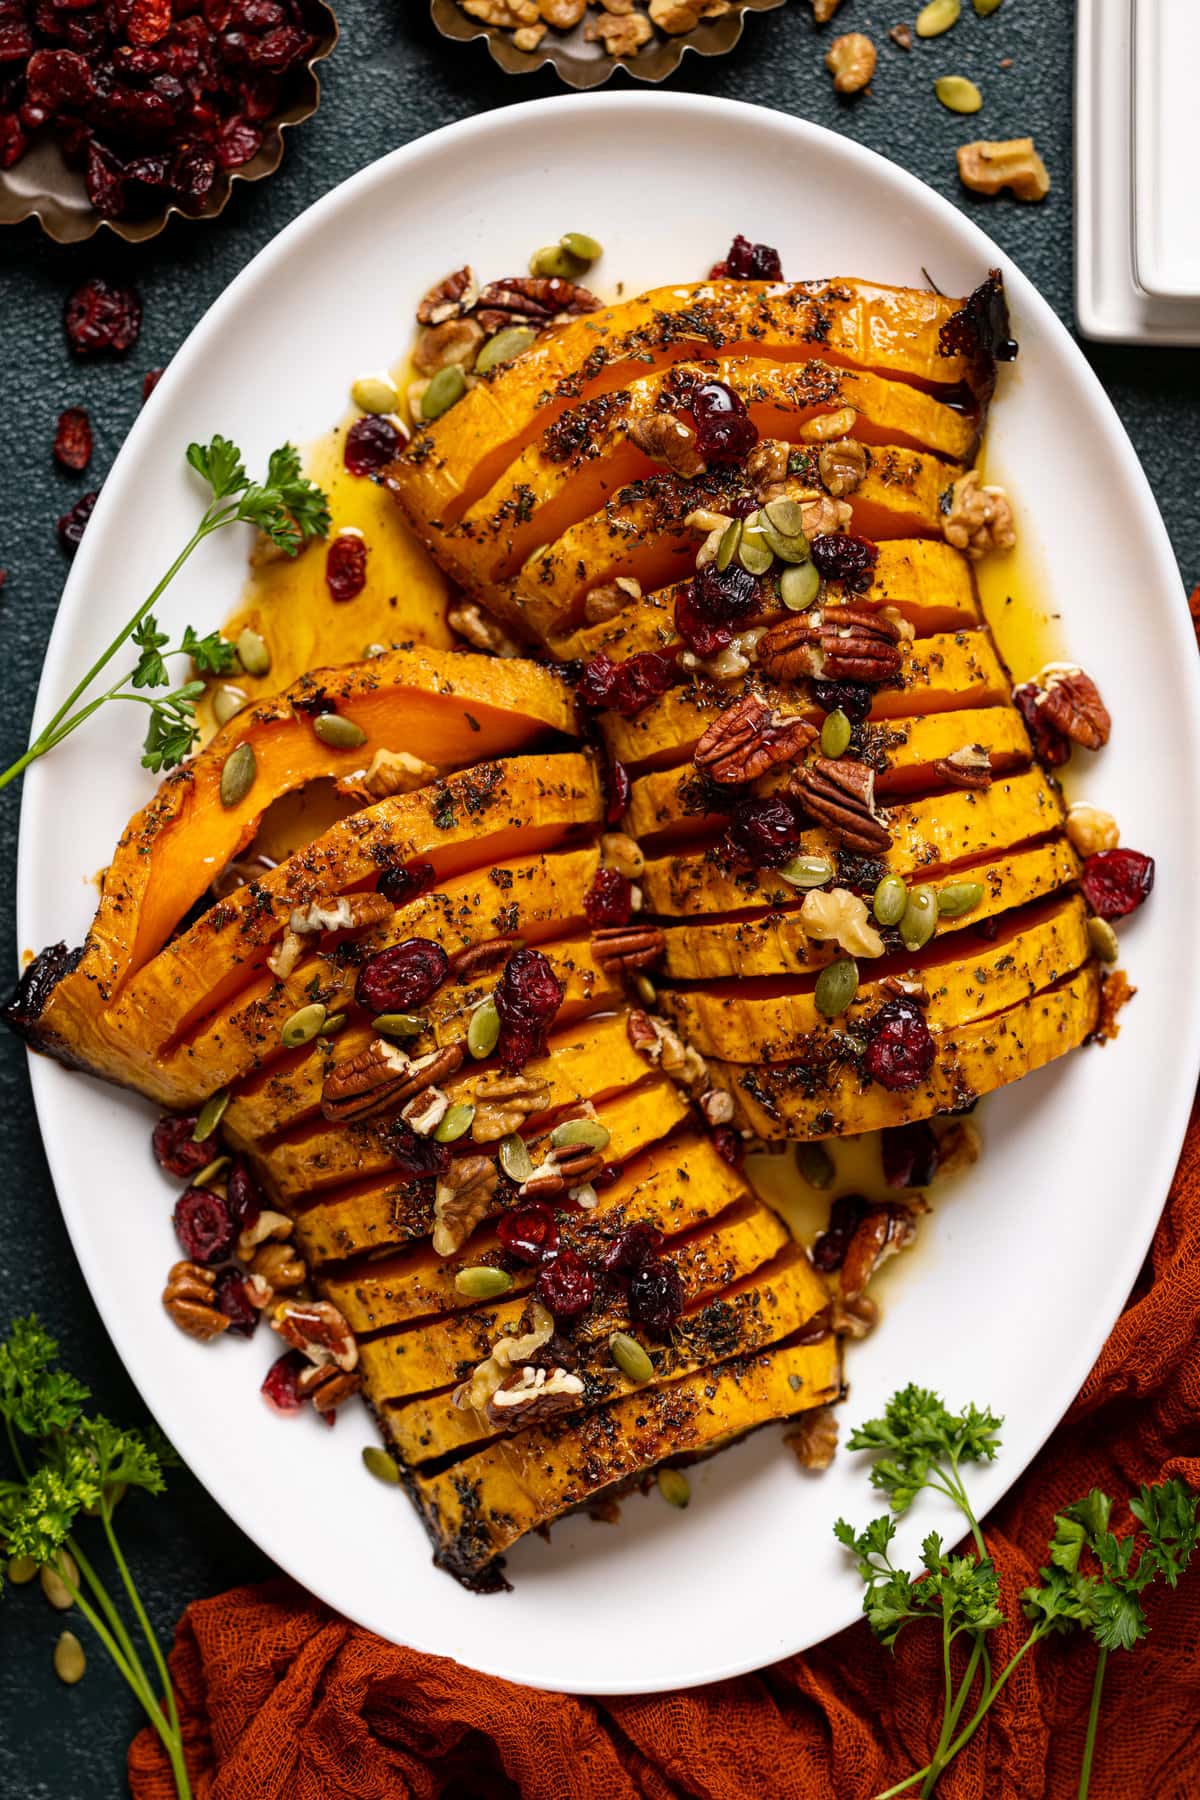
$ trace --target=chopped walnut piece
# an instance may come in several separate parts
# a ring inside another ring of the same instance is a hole
[[[242,1263],[250,1264],[258,1247],[268,1241],[287,1242],[292,1236],[293,1222],[289,1217],[264,1207],[251,1222],[240,1231],[236,1246],[236,1255]]]
[[[454,1390],[453,1401],[458,1408],[483,1413],[491,1396],[515,1367],[527,1363],[554,1335],[555,1326],[552,1314],[540,1302],[534,1300],[529,1315],[529,1328],[519,1334],[502,1335],[494,1343],[488,1357],[475,1368],[470,1378]]]
[[[513,43],[517,49],[527,53],[535,51],[539,46],[546,34],[547,28],[543,23],[519,28],[513,33]]]
[[[507,1431],[525,1430],[532,1424],[539,1424],[576,1406],[584,1392],[583,1378],[560,1366],[549,1369],[527,1365],[517,1373],[509,1375],[493,1393],[486,1404],[485,1413],[489,1421]]]
[[[355,1336],[339,1309],[330,1302],[292,1299],[281,1302],[275,1307],[270,1319],[271,1327],[292,1347],[301,1351],[312,1363],[321,1366],[331,1363],[347,1374],[357,1366],[359,1353]]]
[[[732,1096],[725,1090],[713,1088],[699,1095],[699,1105],[707,1123],[712,1127],[729,1124],[734,1116],[734,1105]]]
[[[639,582],[633,577],[617,577],[613,581],[598,586],[590,590],[585,599],[584,612],[585,621],[589,624],[605,623],[616,617],[629,605],[642,597],[642,590]]]
[[[475,1227],[487,1213],[499,1179],[499,1170],[489,1158],[479,1157],[459,1157],[452,1164],[449,1172],[436,1185],[433,1219],[432,1246],[436,1255],[444,1257],[454,1254],[466,1241]]]
[[[948,509],[942,516],[943,537],[951,546],[964,551],[971,560],[977,560],[993,549],[1005,551],[1014,548],[1016,537],[1012,509],[1005,490],[997,486],[983,486],[977,469],[972,469],[952,484]]]
[[[1066,834],[1073,847],[1083,857],[1118,847],[1120,840],[1120,830],[1115,817],[1106,811],[1086,803],[1074,803],[1069,809],[1066,818]]]
[[[542,19],[550,26],[558,30],[570,30],[581,21],[586,10],[587,0],[539,0],[539,8]]]
[[[872,40],[860,31],[837,37],[830,46],[825,59],[826,66],[834,76],[834,90],[840,94],[851,94],[859,92],[867,86],[875,73],[877,54]]]
[[[695,28],[699,21],[700,13],[698,4],[689,4],[689,0],[649,0],[649,15],[653,24],[668,34],[676,35],[685,33]]]
[[[1036,202],[1043,200],[1049,191],[1050,178],[1031,137],[1002,141],[976,141],[959,147],[956,154],[959,174],[964,185],[976,192],[993,196],[1007,187],[1018,200]]]
[[[545,1110],[551,1098],[551,1084],[520,1074],[510,1075],[488,1074],[475,1084],[474,1095],[476,1110],[471,1129],[472,1140],[477,1143],[494,1143],[518,1130],[527,1118]]]
[[[275,1292],[293,1292],[303,1286],[308,1277],[306,1264],[291,1243],[270,1241],[261,1245],[256,1251],[250,1265],[252,1274],[258,1277]]]
[[[634,12],[619,15],[607,10],[598,17],[589,17],[584,29],[585,40],[589,42],[601,41],[607,53],[615,58],[633,55],[653,37],[653,28],[645,14]]]
[[[483,329],[474,318],[464,316],[448,319],[437,325],[425,327],[418,336],[413,352],[413,364],[421,374],[431,376],[442,368],[456,366],[466,369],[472,368],[485,337]]]
[[[603,866],[611,868],[631,880],[636,880],[645,870],[645,857],[636,841],[624,832],[610,832],[602,835],[600,841],[601,861]]]
[[[279,942],[267,959],[267,966],[279,981],[285,981],[291,974],[304,953],[305,947],[302,937],[288,926]]]
[[[450,627],[476,649],[506,658],[522,655],[522,648],[489,613],[473,602],[459,602],[449,607],[446,617]]]
[[[839,1425],[833,1406],[823,1406],[803,1413],[785,1435],[784,1439],[802,1468],[813,1471],[821,1471],[829,1467],[833,1460],[838,1443]]]
[[[631,442],[653,461],[663,464],[674,473],[690,480],[704,473],[707,465],[696,449],[696,433],[689,425],[669,412],[659,412],[635,420],[629,427],[628,436]]]
[[[829,21],[833,17],[841,3],[841,0],[812,0],[814,23],[823,24]]]
[[[883,940],[870,919],[865,901],[845,888],[836,887],[831,890],[813,889],[806,896],[799,915],[802,928],[809,937],[822,941],[834,941],[850,956],[872,958],[884,955]]]
[[[843,499],[857,490],[866,474],[868,466],[868,454],[864,445],[849,437],[823,445],[818,455],[818,466],[821,479],[830,495],[837,499]]]
[[[943,1132],[938,1141],[937,1175],[939,1179],[958,1175],[978,1161],[982,1150],[982,1141],[977,1127],[969,1120],[957,1120]]]
[[[867,1337],[877,1324],[879,1317],[879,1306],[867,1294],[859,1294],[845,1299],[835,1298],[830,1309],[830,1327],[835,1334],[858,1340]]]
[[[340,779],[336,784],[337,791],[348,796],[370,800],[384,799],[419,790],[438,779],[440,771],[437,765],[425,761],[409,752],[378,749],[365,771]]]
[[[745,466],[745,475],[760,500],[764,498],[767,492],[785,480],[787,475],[790,447],[785,441],[761,437],[748,454]]]
[[[799,428],[798,437],[802,442],[820,444],[851,436],[859,414],[854,407],[846,406],[833,412],[818,414]]]
[[[538,8],[533,0],[461,0],[464,10],[472,17],[486,24],[508,29],[538,23]]]
[[[301,936],[358,930],[380,922],[391,915],[393,908],[383,895],[372,893],[362,893],[314,900],[292,910],[287,929]]]

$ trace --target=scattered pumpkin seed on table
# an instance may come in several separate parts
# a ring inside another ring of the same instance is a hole
[[[38,1573],[38,1566],[31,1556],[14,1556],[7,1561],[7,1576],[12,1585],[24,1585],[32,1581]]]
[[[988,17],[997,11],[1002,3],[1002,0],[973,0],[974,10],[979,17]]]
[[[560,240],[560,244],[565,251],[580,262],[589,266],[603,255],[603,246],[593,237],[585,233],[569,232],[564,234]]]
[[[580,1146],[596,1150],[604,1149],[610,1143],[610,1132],[597,1120],[583,1118],[564,1121],[551,1132],[550,1141],[552,1148]]]
[[[1087,926],[1090,947],[1099,960],[1107,964],[1115,962],[1119,953],[1119,942],[1115,931],[1108,921],[1097,916],[1089,917]]]
[[[922,885],[915,888],[909,893],[906,908],[899,925],[901,940],[907,950],[915,951],[923,947],[934,935],[938,914],[937,894],[931,887]]]
[[[810,560],[787,566],[782,572],[779,583],[781,601],[790,611],[804,611],[818,598],[820,590],[820,575],[815,565]]]
[[[462,369],[454,364],[441,369],[432,377],[420,400],[420,411],[423,421],[432,421],[441,416],[462,397],[466,390],[466,379]]]
[[[256,677],[266,676],[271,666],[271,656],[264,638],[250,627],[244,627],[236,641],[236,646],[239,662],[246,673]]]
[[[971,881],[961,881],[945,885],[937,894],[937,909],[940,917],[957,918],[972,910],[985,897],[982,883]]]
[[[73,1595],[63,1578],[64,1574],[77,1591],[79,1586],[79,1571],[74,1559],[68,1551],[60,1549],[53,1565],[48,1563],[39,1568],[39,1581],[44,1596],[56,1610],[67,1610],[74,1605]]]
[[[247,695],[240,690],[230,685],[222,685],[214,691],[212,705],[214,719],[219,727],[227,723],[247,704]]]
[[[835,872],[834,864],[826,858],[811,854],[801,854],[791,858],[774,871],[792,886],[803,889],[811,889],[825,886],[833,879]]]
[[[232,809],[244,800],[253,786],[257,775],[256,757],[249,742],[243,742],[234,749],[224,761],[220,777],[219,794],[222,805],[227,809]]]
[[[872,909],[877,923],[885,927],[897,926],[904,916],[908,903],[907,887],[900,876],[893,874],[884,877],[875,890]]]
[[[575,282],[587,271],[587,262],[571,253],[560,240],[558,244],[544,246],[533,253],[529,261],[530,274],[536,278],[558,279]]]
[[[373,1029],[377,1034],[390,1039],[403,1039],[418,1035],[425,1027],[425,1022],[420,1015],[397,1012],[377,1015],[372,1022]]]
[[[917,36],[927,38],[940,35],[957,23],[961,12],[961,0],[929,0],[918,15],[915,26]]]
[[[983,104],[983,97],[977,85],[966,77],[949,75],[939,78],[935,83],[935,94],[940,103],[949,110],[958,114],[971,114],[979,111]]]
[[[825,1018],[834,1018],[844,1014],[853,999],[858,987],[858,969],[856,963],[851,957],[839,958],[825,966],[817,977],[814,993],[814,1001],[817,1009]]]
[[[455,1289],[465,1297],[475,1299],[488,1299],[498,1297],[508,1292],[513,1284],[512,1276],[504,1270],[483,1264],[466,1267],[455,1274]]]
[[[86,1656],[82,1645],[76,1635],[68,1630],[60,1634],[55,1647],[53,1658],[54,1669],[60,1680],[67,1685],[74,1685],[82,1679],[86,1669]]]
[[[286,1048],[296,1048],[308,1043],[319,1034],[327,1018],[327,1009],[323,1003],[315,1002],[295,1011],[284,1023],[280,1032],[281,1041]]]
[[[715,561],[718,571],[725,571],[736,555],[740,544],[742,532],[742,521],[736,518],[725,529],[718,545]]]
[[[319,1035],[326,1038],[336,1035],[343,1029],[347,1021],[348,1016],[346,1012],[336,1012],[328,1015],[320,1028]]]

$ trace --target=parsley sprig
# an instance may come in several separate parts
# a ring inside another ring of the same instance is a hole
[[[179,1716],[167,1665],[118,1540],[112,1516],[124,1493],[134,1488],[157,1496],[165,1487],[163,1470],[176,1460],[166,1443],[119,1427],[101,1415],[84,1413],[90,1391],[58,1365],[58,1347],[34,1317],[16,1320],[0,1347],[0,1409],[13,1471],[0,1481],[0,1544],[6,1556],[29,1558],[40,1567],[52,1567],[139,1701],[166,1749],[180,1800],[191,1800]],[[74,1533],[81,1513],[98,1521],[134,1620],[132,1629]],[[136,1646],[133,1631],[139,1632],[156,1672],[153,1678]]]
[[[873,1631],[889,1648],[909,1622],[935,1620],[941,1625],[944,1678],[942,1723],[930,1762],[875,1798],[887,1800],[920,1786],[921,1796],[932,1795],[942,1771],[967,1743],[1025,1656],[1050,1633],[1084,1629],[1100,1647],[1077,1793],[1086,1800],[1094,1758],[1103,1687],[1110,1650],[1131,1649],[1148,1631],[1140,1596],[1157,1579],[1174,1588],[1200,1540],[1199,1497],[1178,1480],[1142,1487],[1129,1503],[1135,1531],[1118,1537],[1110,1528],[1113,1500],[1096,1489],[1058,1515],[1041,1581],[1020,1597],[1030,1630],[1004,1666],[993,1672],[987,1635],[1004,1621],[996,1572],[964,1484],[963,1464],[991,1462],[1000,1446],[1000,1418],[972,1406],[954,1415],[933,1392],[911,1385],[893,1396],[882,1416],[854,1430],[848,1448],[872,1452],[871,1484],[885,1494],[892,1514],[903,1514],[924,1489],[942,1494],[964,1515],[971,1542],[959,1553],[948,1552],[937,1532],[930,1532],[921,1546],[921,1568],[915,1575],[896,1566],[891,1553],[897,1528],[888,1514],[875,1519],[860,1533],[842,1519],[834,1527],[836,1537],[854,1556],[865,1587],[863,1609]],[[956,1675],[954,1645],[961,1638],[971,1646],[961,1673]],[[973,1711],[960,1722],[974,1695]]]
[[[103,705],[114,700],[133,701],[148,708],[149,716],[142,765],[158,773],[174,768],[189,754],[199,736],[194,705],[204,690],[203,682],[192,679],[174,687],[166,665],[173,656],[188,656],[202,675],[224,675],[235,667],[235,647],[215,632],[201,637],[189,625],[175,646],[159,630],[152,611],[166,589],[201,543],[229,524],[250,524],[287,555],[295,556],[309,541],[328,532],[329,510],[325,492],[302,475],[298,450],[288,443],[271,452],[265,482],[250,481],[237,446],[218,434],[206,445],[191,443],[186,460],[208,485],[211,497],[194,533],[142,605],[111,642],[22,755],[0,775],[0,790],[72,733]],[[85,701],[82,697],[119,652],[129,642],[139,653],[138,662],[109,688]]]

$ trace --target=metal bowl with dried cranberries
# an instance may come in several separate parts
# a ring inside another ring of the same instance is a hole
[[[0,224],[36,215],[57,242],[86,239],[104,222],[125,239],[145,239],[160,230],[171,212],[210,218],[222,209],[234,178],[259,179],[275,170],[282,156],[282,129],[312,115],[320,98],[315,66],[337,42],[337,22],[323,0],[0,0]]]

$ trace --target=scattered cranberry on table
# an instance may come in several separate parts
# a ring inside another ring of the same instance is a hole
[[[99,494],[93,491],[83,495],[58,521],[57,530],[60,543],[69,556],[73,558],[81,542]]]
[[[84,281],[68,296],[64,311],[64,327],[70,349],[77,357],[84,358],[103,354],[124,355],[137,343],[142,323],[142,301],[134,288],[95,276]]]
[[[501,1023],[496,1052],[502,1067],[511,1072],[519,1071],[527,1062],[547,1053],[547,1032],[563,1002],[564,990],[547,958],[538,950],[518,949],[508,959],[493,995]]]
[[[65,410],[59,417],[53,447],[53,455],[61,467],[80,474],[87,467],[93,452],[93,435],[89,415],[85,409],[76,407]]]

